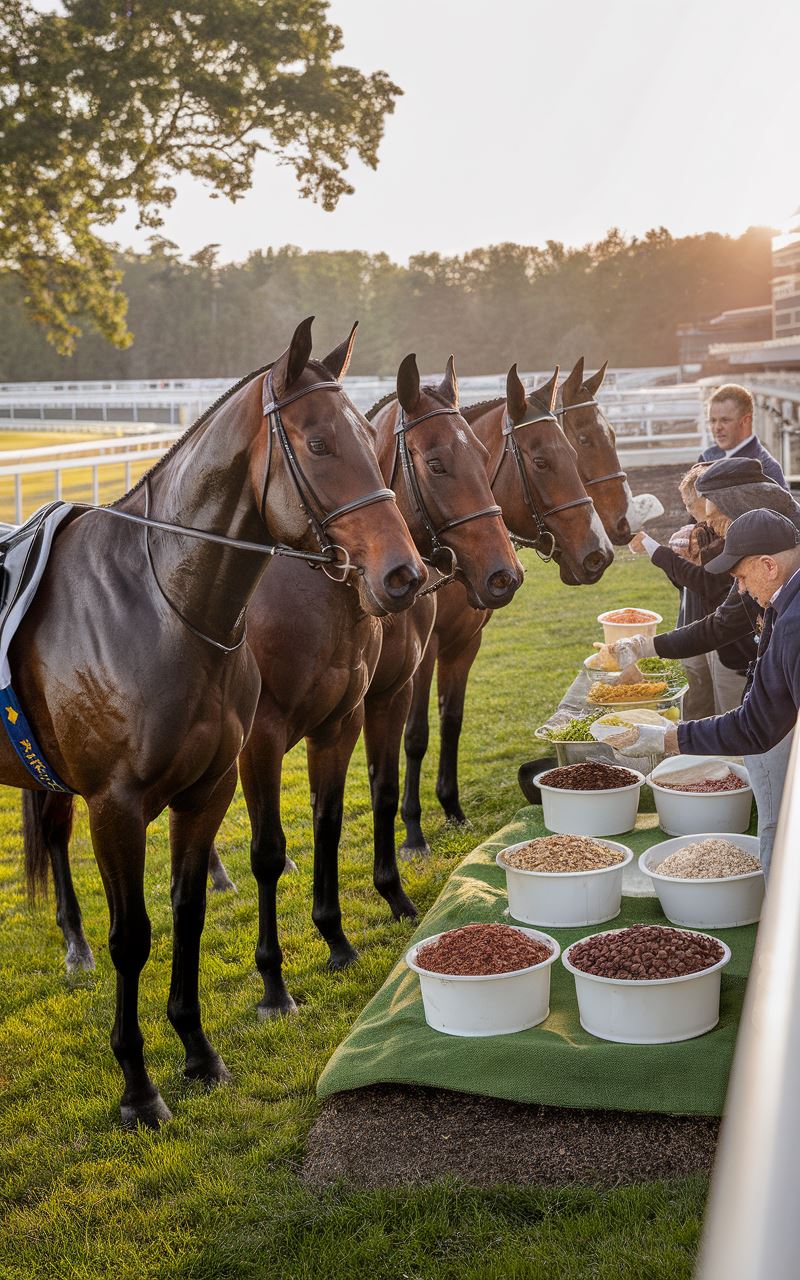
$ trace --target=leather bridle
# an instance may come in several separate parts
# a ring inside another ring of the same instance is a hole
[[[540,510],[533,493],[522,455],[515,436],[516,429],[539,422],[551,422],[560,430],[557,416],[544,408],[535,396],[531,396],[541,412],[535,416],[527,417],[519,423],[513,423],[506,409],[501,433],[507,442],[501,451],[490,482],[493,487],[505,456],[509,453],[516,465],[520,480],[524,501],[530,512],[537,529],[536,539],[528,539],[508,531],[514,546],[533,548],[540,559],[546,562],[551,561],[558,542],[545,523],[546,519],[567,510],[590,504],[591,500],[587,495],[552,507],[544,511]]]
[[[407,442],[407,433],[422,422],[437,416],[462,416],[456,407],[444,407],[433,409],[411,420],[407,419],[403,408],[399,405],[399,415],[394,430],[395,450],[390,482],[393,484],[399,461],[401,467],[409,499],[414,510],[424,525],[431,543],[431,554],[428,561],[442,576],[442,580],[434,584],[437,590],[454,579],[458,566],[456,556],[452,548],[441,541],[441,535],[457,527],[486,516],[503,517],[500,506],[493,505],[436,525],[426,504]],[[418,594],[427,594],[432,588],[425,588]]]
[[[363,571],[351,562],[346,549],[329,538],[326,530],[336,519],[379,501],[395,501],[395,495],[390,488],[381,488],[327,512],[301,466],[282,421],[281,409],[312,392],[320,390],[344,390],[338,381],[319,381],[277,401],[274,396],[272,369],[264,382],[263,414],[270,422],[268,448],[259,511],[266,528],[266,503],[273,450],[273,437],[277,439],[309,525],[320,547],[320,553],[308,552],[282,544],[253,542],[157,519],[149,515],[150,491],[145,479],[145,515],[139,515],[108,506],[77,505],[162,531],[258,554],[300,559],[323,570],[333,581],[343,582],[354,568]],[[148,558],[157,586],[169,606],[191,631],[224,653],[235,652],[246,640],[246,623],[240,638],[232,646],[225,645],[202,632],[185,617],[165,593],[155,573],[148,540],[147,545]]]
[[[592,397],[587,400],[563,407],[556,411],[556,417],[562,417],[567,413],[573,410],[588,407],[594,407],[605,425],[611,430],[611,426],[596,399]],[[615,480],[627,480],[627,473],[622,470],[593,479],[583,480],[584,488]]]

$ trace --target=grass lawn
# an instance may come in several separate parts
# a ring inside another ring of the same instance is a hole
[[[261,989],[253,961],[257,899],[248,867],[249,828],[239,795],[220,831],[220,850],[240,893],[210,897],[200,976],[206,1029],[234,1073],[234,1084],[209,1095],[182,1082],[182,1048],[166,1019],[171,943],[166,821],[151,828],[146,877],[154,946],[142,982],[141,1014],[149,1067],[176,1119],[159,1133],[122,1133],[117,1126],[121,1078],[109,1047],[115,984],[106,944],[106,907],[81,810],[73,842],[73,869],[98,970],[68,981],[52,907],[30,911],[23,896],[18,794],[0,790],[0,1278],[103,1277],[323,1279],[341,1274],[371,1280],[543,1277],[639,1280],[690,1277],[705,1189],[699,1180],[608,1191],[477,1190],[449,1183],[397,1192],[310,1194],[296,1176],[305,1138],[317,1111],[314,1085],[324,1063],[407,944],[413,926],[394,923],[371,885],[371,828],[364,754],[357,752],[349,779],[342,850],[342,898],[346,926],[362,957],[342,975],[325,972],[326,947],[310,923],[310,811],[303,749],[288,757],[284,775],[284,819],[289,845],[301,873],[281,880],[280,914],[288,984],[301,1009],[293,1020],[259,1025],[253,1011]],[[433,795],[433,756],[425,772],[423,793],[432,858],[406,868],[406,882],[420,909],[429,907],[459,857],[497,828],[523,803],[515,778],[518,763],[542,751],[531,735],[557,699],[598,634],[594,615],[614,606],[648,605],[671,620],[678,598],[663,576],[647,562],[616,563],[595,588],[561,587],[556,570],[530,558],[527,585],[489,627],[469,688],[462,752],[462,799],[474,825],[468,833],[444,826]]]
[[[58,446],[90,440],[101,440],[126,434],[124,426],[97,423],[98,431],[57,432],[13,430],[0,430],[0,466],[3,451],[40,448]],[[55,498],[55,478],[53,472],[45,472],[24,476],[23,481],[23,518],[27,518],[41,506]],[[63,473],[62,496],[65,501],[92,501],[92,468],[76,468]],[[108,465],[100,470],[99,501],[106,503],[122,495],[126,490],[124,465],[114,466]],[[0,522],[16,523],[13,478],[0,478]],[[150,460],[139,465],[134,462],[131,467],[131,483],[135,482],[146,468],[153,464]]]

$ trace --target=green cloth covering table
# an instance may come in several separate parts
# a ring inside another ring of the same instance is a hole
[[[558,960],[552,967],[550,1014],[544,1023],[525,1032],[481,1038],[456,1038],[433,1031],[425,1022],[417,976],[400,960],[327,1064],[318,1083],[319,1097],[382,1083],[418,1085],[545,1105],[711,1116],[721,1114],[756,934],[756,925],[711,931],[731,947],[732,959],[722,974],[720,1021],[714,1030],[696,1039],[665,1045],[622,1045],[594,1038],[580,1026],[573,978]],[[539,806],[519,810],[512,822],[472,852],[453,872],[439,897],[414,934],[413,941],[472,922],[502,922],[507,905],[504,871],[494,863],[496,853],[510,844],[546,834]],[[563,948],[583,936],[636,923],[667,923],[656,898],[623,897],[621,915],[603,925],[548,929]],[[639,813],[635,831],[615,838],[631,847],[637,855],[665,838],[653,813]]]

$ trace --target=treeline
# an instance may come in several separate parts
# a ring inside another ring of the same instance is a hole
[[[613,229],[602,241],[575,249],[551,241],[543,248],[503,243],[452,258],[433,253],[416,255],[403,267],[385,255],[360,252],[303,252],[293,247],[254,252],[244,263],[219,265],[214,245],[184,261],[172,243],[157,238],[146,255],[120,254],[134,345],[121,351],[87,332],[72,358],[60,358],[28,316],[13,278],[0,279],[0,381],[241,375],[277,356],[298,319],[315,313],[315,351],[320,353],[342,339],[354,318],[362,322],[351,372],[391,375],[406,352],[416,351],[422,369],[438,370],[453,350],[461,373],[501,372],[515,359],[523,369],[570,363],[581,353],[595,366],[608,358],[613,366],[677,363],[676,325],[728,309],[770,302],[770,230],[753,227],[737,238],[711,233],[677,239],[661,228],[630,239]]]

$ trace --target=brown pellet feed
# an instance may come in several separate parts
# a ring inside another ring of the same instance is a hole
[[[749,784],[732,770],[721,778],[710,778],[694,783],[670,783],[661,778],[656,779],[659,786],[663,788],[680,792],[693,793],[709,793],[724,792],[745,789]]]
[[[732,877],[761,870],[761,862],[754,856],[744,851],[730,841],[722,839],[708,839],[689,844],[668,855],[654,870],[660,875],[691,879],[708,879]]]
[[[690,932],[662,926],[635,925],[622,930],[598,935],[576,944],[570,949],[568,958],[575,968],[592,975],[623,980],[655,980],[688,975],[711,967],[724,957],[724,950],[719,940]]]
[[[553,952],[549,945],[530,938],[516,929],[504,924],[473,924],[449,931],[435,942],[419,947],[416,959],[418,966],[431,972],[456,976],[501,974],[531,967],[545,961]]]
[[[560,789],[582,791],[615,789],[637,783],[641,780],[629,770],[595,761],[589,761],[572,765],[564,766],[547,772],[540,780],[540,784]]]
[[[624,854],[590,838],[571,835],[556,835],[533,839],[515,850],[505,851],[502,855],[502,861],[511,867],[529,871],[565,873],[598,870],[620,863],[624,858]]]

